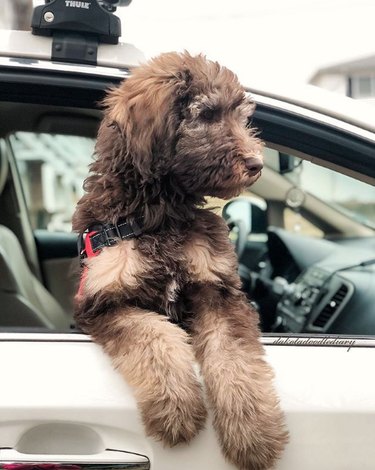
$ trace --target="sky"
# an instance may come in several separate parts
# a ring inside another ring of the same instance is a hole
[[[143,51],[147,58],[163,51],[187,49],[192,52],[202,52],[233,69],[247,85],[264,81],[270,84],[276,81],[281,84],[306,83],[316,70],[323,66],[370,55],[375,53],[374,29],[375,7],[375,0],[191,0],[187,1],[175,0],[133,0],[129,8],[118,8],[123,24],[123,41],[132,43]]]
[[[193,53],[203,52],[210,58],[217,60],[235,71],[246,85],[288,85],[307,83],[316,70],[321,67],[375,54],[374,28],[375,0],[167,0],[133,0],[129,7],[118,9],[116,14],[121,17],[123,32],[122,41],[130,43],[141,49],[147,59],[164,51],[185,49]],[[44,0],[34,0],[34,4],[43,4]]]

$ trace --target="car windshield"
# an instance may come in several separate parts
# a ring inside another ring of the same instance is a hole
[[[294,158],[294,169],[283,175],[297,187],[321,200],[360,223],[369,227],[375,230],[375,188],[371,185],[324,167],[318,166],[308,161]]]

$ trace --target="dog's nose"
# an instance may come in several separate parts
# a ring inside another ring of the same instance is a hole
[[[248,171],[252,176],[255,175],[261,171],[263,167],[263,163],[261,158],[257,157],[247,157],[245,161],[245,165]]]

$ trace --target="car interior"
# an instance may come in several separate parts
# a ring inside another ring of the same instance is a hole
[[[57,125],[59,133],[78,133],[80,139],[93,145],[93,137],[96,133],[100,114],[98,110],[84,110],[73,108],[63,108],[57,113],[51,114],[51,106],[5,102],[0,105],[2,114],[9,116],[2,127],[2,135],[9,137],[1,138],[0,169],[0,283],[1,327],[44,328],[63,331],[73,327],[72,308],[72,301],[80,268],[71,260],[77,258],[76,235],[59,229],[53,231],[39,230],[31,224],[32,217],[40,217],[40,213],[48,214],[48,208],[41,208],[43,197],[39,179],[47,149],[43,146],[38,149],[32,146],[35,142],[23,141],[23,156],[26,152],[25,160],[16,162],[12,149],[20,147],[13,131],[36,131],[35,135],[55,136]],[[28,177],[21,179],[21,167]],[[56,188],[56,179],[49,182]],[[32,193],[27,193],[28,183]],[[52,154],[58,163],[58,155]],[[83,169],[87,173],[87,164]],[[27,152],[32,154],[29,159]],[[39,203],[39,209],[34,209]],[[80,183],[82,185],[83,174]]]
[[[265,153],[265,167],[258,183],[231,201],[208,199],[207,205],[226,219],[237,255],[244,290],[260,313],[262,331],[269,333],[317,333],[367,335],[375,334],[375,316],[373,306],[375,302],[375,190],[369,182],[341,174],[341,168],[331,163],[328,168],[313,163],[314,155],[287,148],[267,139]],[[100,85],[94,99],[89,89],[65,100],[55,96],[52,104],[47,96],[27,98],[11,93],[0,104],[0,205],[0,329],[11,330],[75,331],[72,313],[72,302],[79,277],[79,263],[77,255],[77,235],[71,232],[70,218],[82,193],[82,183],[91,160],[101,113],[96,104],[105,89]]]

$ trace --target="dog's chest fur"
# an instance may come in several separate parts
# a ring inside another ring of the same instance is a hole
[[[119,302],[134,304],[167,315],[178,322],[189,315],[189,294],[194,285],[205,283],[223,284],[226,278],[236,272],[236,260],[231,246],[228,240],[227,229],[221,223],[209,227],[198,223],[189,233],[164,236],[158,233],[135,240],[123,241],[113,247],[103,249],[100,255],[87,261],[88,268],[84,286],[87,295],[93,295],[105,292],[110,296],[118,297]]]

